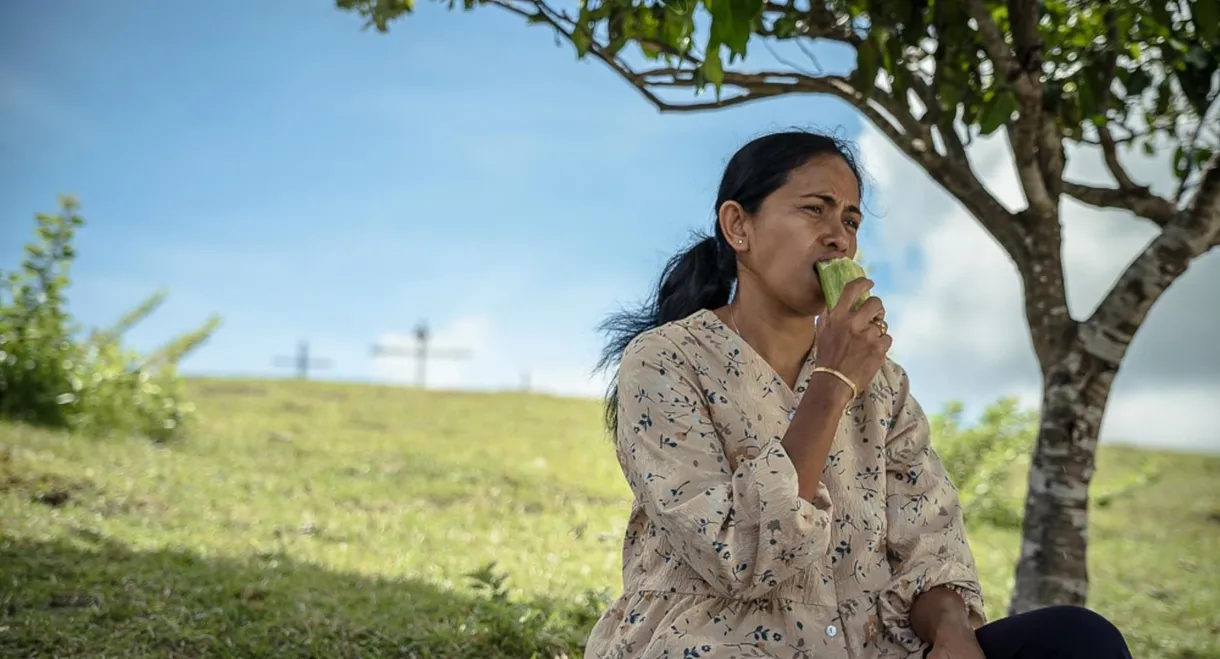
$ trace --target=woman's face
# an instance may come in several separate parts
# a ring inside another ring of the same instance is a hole
[[[796,314],[815,316],[826,307],[814,266],[817,261],[838,257],[854,257],[857,250],[857,234],[861,221],[859,182],[847,163],[837,155],[818,155],[791,172],[786,183],[765,199],[756,214],[749,216],[734,202],[727,202],[720,212],[721,227],[733,248],[738,252],[740,286],[766,295]]]

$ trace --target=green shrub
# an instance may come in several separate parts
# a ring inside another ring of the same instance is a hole
[[[84,336],[66,309],[70,265],[75,256],[71,240],[85,221],[77,214],[78,202],[70,197],[62,197],[60,214],[38,214],[35,240],[26,247],[23,262],[12,272],[0,273],[0,417],[32,424],[94,434],[137,433],[162,442],[182,434],[193,415],[193,407],[181,397],[181,382],[175,367],[182,357],[203,343],[218,327],[219,319],[214,317],[197,330],[180,336],[146,357],[120,345],[123,333],[155,310],[165,299],[164,293],[156,293],[110,328]]]
[[[1001,528],[1019,528],[1023,520],[1023,501],[1010,479],[1018,471],[1016,463],[1031,454],[1036,438],[1039,420],[1037,410],[1019,410],[1016,398],[1005,397],[987,406],[975,426],[963,427],[961,417],[963,408],[959,401],[950,402],[942,413],[930,418],[933,445],[959,491],[967,524],[984,524]],[[1127,474],[1123,479],[1091,493],[1093,504],[1098,507],[1107,507],[1117,500],[1127,498],[1161,478],[1161,467],[1155,460],[1145,460],[1139,469]]]
[[[962,404],[956,401],[950,402],[942,413],[931,418],[932,442],[960,493],[965,518],[969,524],[983,523],[1003,528],[1016,528],[1022,524],[1022,503],[1010,486],[1009,476],[1014,472],[1014,463],[1031,453],[1036,437],[1039,417],[1036,411],[1019,409],[1016,398],[1005,397],[987,406],[975,426],[962,427]]]

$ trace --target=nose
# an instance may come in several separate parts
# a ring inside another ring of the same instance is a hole
[[[842,222],[834,222],[831,228],[828,229],[822,238],[822,244],[829,249],[842,253],[846,253],[849,243],[849,237],[847,231]]]

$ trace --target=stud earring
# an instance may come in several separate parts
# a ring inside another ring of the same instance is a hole
[[[742,239],[738,239],[737,242],[739,244],[740,244],[744,241]]]

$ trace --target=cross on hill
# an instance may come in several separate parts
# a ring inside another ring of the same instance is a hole
[[[471,358],[470,351],[458,349],[430,349],[431,332],[425,321],[421,321],[414,330],[415,346],[410,348],[378,344],[373,347],[374,356],[414,359],[416,363],[416,384],[421,388],[426,388],[427,365],[429,360],[436,359],[458,360]]]
[[[292,357],[275,356],[274,362],[277,367],[293,367],[296,371],[296,377],[303,380],[308,378],[310,368],[321,369],[330,368],[331,362],[327,359],[311,359],[308,341],[303,340],[299,342],[296,355]]]

